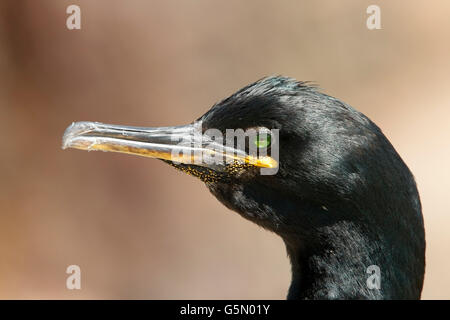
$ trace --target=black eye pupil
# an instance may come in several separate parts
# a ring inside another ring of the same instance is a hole
[[[260,148],[264,148],[270,146],[271,142],[271,136],[268,134],[261,134],[263,135],[258,135],[256,141],[255,140],[255,145]]]

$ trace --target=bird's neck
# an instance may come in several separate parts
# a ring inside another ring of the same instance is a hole
[[[355,209],[352,204],[342,203],[332,206],[323,207],[285,193],[282,197],[273,197],[274,191],[264,185],[241,186],[223,183],[209,185],[210,190],[221,202],[247,219],[280,235],[285,242],[292,266],[292,281],[287,299],[418,299],[422,288],[424,268],[424,249],[423,226],[414,220],[409,224],[402,223],[403,215],[391,214],[392,208],[375,207],[381,212],[375,212],[373,208],[367,207],[363,215],[360,211],[363,204]],[[374,268],[380,268],[381,288],[371,287],[367,284],[373,273]],[[415,210],[407,214],[414,215],[412,219],[417,217]],[[399,206],[398,212],[408,210]],[[372,219],[373,215],[383,219]]]
[[[383,299],[384,290],[377,289],[375,280],[370,286],[366,283],[371,274],[366,272],[371,265],[379,266],[385,272],[390,273],[380,253],[379,242],[373,241],[353,223],[347,222],[339,222],[333,225],[320,228],[315,238],[319,240],[314,243],[302,243],[302,241],[285,241],[292,266],[292,280],[287,299]]]

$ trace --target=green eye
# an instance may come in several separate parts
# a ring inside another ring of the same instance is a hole
[[[258,134],[254,142],[257,147],[260,148],[266,148],[270,146],[271,142],[271,135],[269,134],[262,134],[260,135]]]

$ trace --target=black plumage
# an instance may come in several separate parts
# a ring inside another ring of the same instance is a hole
[[[379,128],[363,114],[337,99],[322,93],[313,86],[284,77],[268,77],[253,83],[215,105],[201,118],[203,129],[216,128],[224,132],[229,128],[248,128],[259,127],[279,129],[279,167],[276,175],[260,175],[257,167],[250,165],[221,170],[199,165],[174,163],[170,159],[165,161],[204,180],[210,191],[227,207],[249,220],[279,235],[284,240],[292,266],[292,281],[288,295],[288,299],[419,299],[421,294],[425,264],[425,247],[424,228],[420,201],[413,175]],[[381,289],[372,289],[367,286],[367,267],[377,265],[381,272]]]

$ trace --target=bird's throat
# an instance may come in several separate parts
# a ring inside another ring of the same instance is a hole
[[[384,290],[371,287],[367,285],[367,279],[372,275],[367,273],[368,268],[373,265],[379,265],[384,271],[388,271],[383,259],[378,252],[384,248],[377,247],[378,243],[365,237],[359,228],[350,222],[340,222],[333,225],[324,227],[318,230],[315,239],[309,243],[291,242],[285,240],[288,254],[292,265],[292,280],[287,298],[292,299],[382,299]]]

